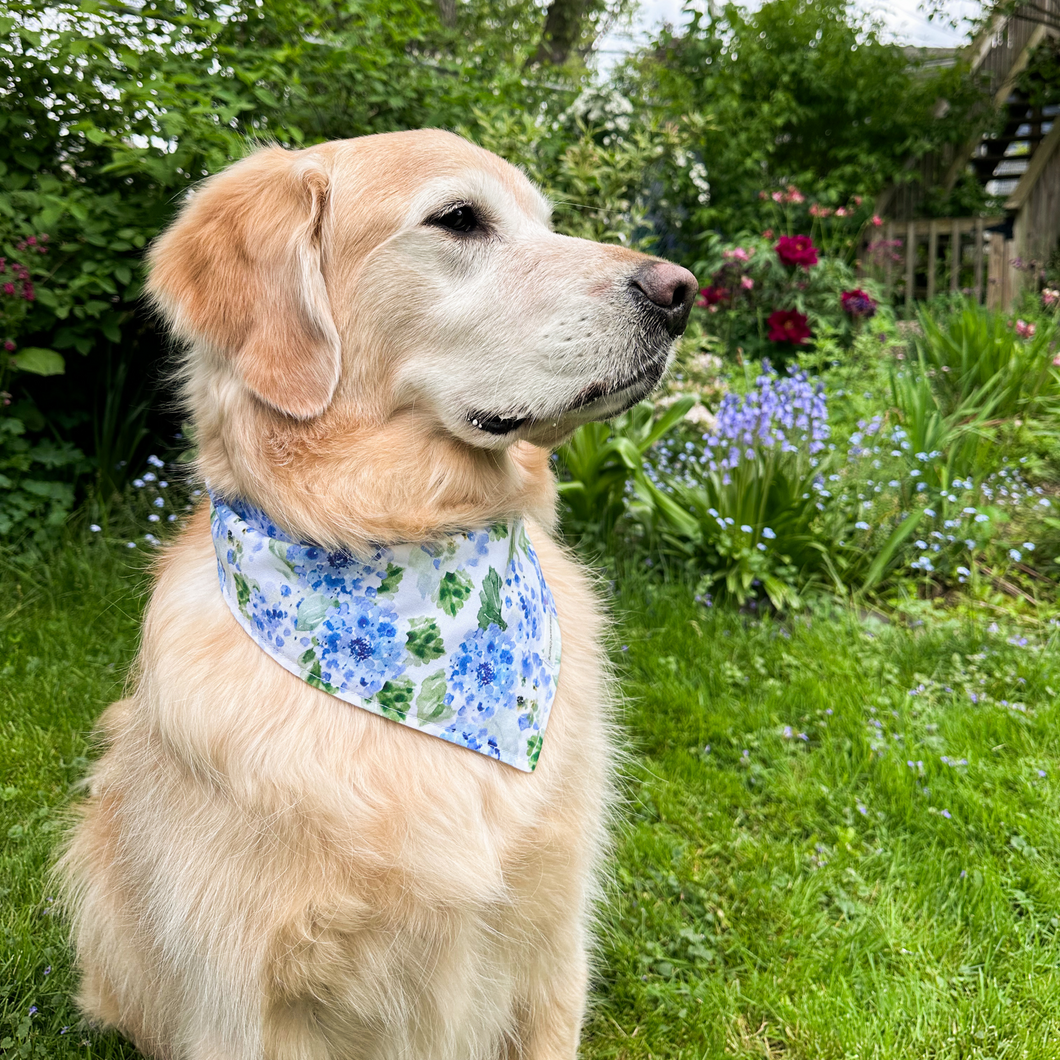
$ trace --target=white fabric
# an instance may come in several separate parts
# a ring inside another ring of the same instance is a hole
[[[211,495],[211,525],[222,592],[236,620],[265,652],[292,674],[350,704],[531,772],[537,763],[559,673],[560,637],[555,605],[522,520],[447,536],[435,543],[379,546],[369,555],[358,556],[292,540],[257,509]]]

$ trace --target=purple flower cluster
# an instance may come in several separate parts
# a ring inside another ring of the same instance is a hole
[[[780,377],[764,362],[765,372],[757,378],[755,388],[742,397],[732,393],[725,395],[718,411],[715,432],[704,439],[708,466],[712,472],[733,470],[744,456],[753,460],[756,450],[778,448],[783,452],[794,452],[804,447],[811,455],[824,449],[829,435],[828,414],[823,385],[811,385],[805,373],[791,371],[787,377]]]

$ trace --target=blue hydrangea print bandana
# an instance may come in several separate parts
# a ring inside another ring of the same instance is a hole
[[[446,536],[437,543],[379,546],[369,555],[354,555],[292,540],[258,509],[211,495],[211,526],[222,592],[234,617],[258,645],[290,673],[350,704],[532,773],[536,765],[556,688],[560,659],[560,636],[554,601],[521,520]]]

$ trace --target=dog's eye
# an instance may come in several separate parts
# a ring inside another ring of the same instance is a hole
[[[468,205],[460,205],[449,208],[443,212],[428,219],[426,224],[462,234],[469,234],[477,230],[481,224],[479,217],[473,208]]]

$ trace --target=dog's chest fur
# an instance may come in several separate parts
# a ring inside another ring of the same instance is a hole
[[[124,966],[120,986],[87,976],[82,997],[88,1011],[123,1028],[147,1053],[184,1055],[497,1058],[505,1041],[520,1038],[520,1014],[552,1000],[533,997],[536,981],[566,981],[574,998],[584,993],[584,954],[594,876],[603,847],[609,764],[606,681],[598,657],[600,619],[583,575],[542,531],[530,530],[557,607],[564,647],[557,697],[538,768],[530,775],[345,704],[290,675],[259,649],[235,622],[220,596],[205,510],[201,510],[164,560],[146,621],[135,695],[109,709],[102,724],[108,748],[95,773],[85,821],[66,860],[87,895],[76,928],[82,950],[90,943],[92,917],[128,924],[126,937],[100,941],[100,967]],[[196,1042],[206,1026],[216,1043]]]

